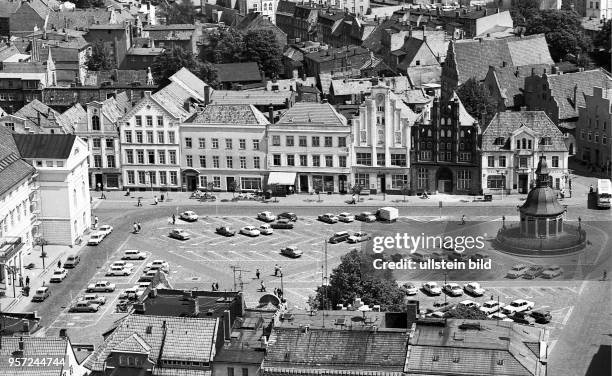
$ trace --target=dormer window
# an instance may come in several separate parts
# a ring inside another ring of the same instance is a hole
[[[541,138],[541,145],[552,145],[552,142],[550,137],[545,137]]]
[[[499,146],[503,146],[505,142],[505,139],[502,137],[497,137],[494,144]]]
[[[92,129],[95,131],[99,131],[100,129],[100,119],[98,115],[93,115],[91,121],[92,119]]]

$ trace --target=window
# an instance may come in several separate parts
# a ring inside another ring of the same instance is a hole
[[[95,138],[92,140],[93,144],[93,148],[100,148],[101,146],[101,139],[99,138]]]
[[[213,168],[219,168],[220,164],[219,160],[219,156],[213,156]]]
[[[355,174],[355,185],[361,186],[362,187],[366,189],[369,189],[370,184],[369,183],[369,174],[359,173],[357,174]]]
[[[532,141],[531,139],[529,140],[528,141],[527,149],[531,150],[532,148]]]
[[[105,140],[105,144],[106,148],[114,148],[114,140],[111,138],[106,138]]]
[[[163,116],[157,116],[157,125],[161,127],[163,127],[164,123]]]
[[[295,146],[294,145],[294,137],[292,136],[286,136],[286,146],[291,147]]]
[[[143,135],[142,131],[136,131],[136,142],[140,144],[144,143],[143,142]]]
[[[421,151],[419,156],[419,160],[426,161],[430,161],[433,159],[433,155],[431,150],[424,150],[426,151]]]
[[[261,189],[261,179],[259,178],[254,178],[244,177],[242,178],[241,179],[241,188],[247,190],[256,190]]]
[[[158,150],[159,158],[159,164],[164,165],[166,164],[166,155],[165,150]]]
[[[396,166],[405,167],[407,164],[407,159],[405,154],[391,154],[391,165]]]
[[[240,168],[242,169],[246,169],[247,167],[246,157],[242,156],[239,158],[240,162]]]
[[[177,164],[176,153],[176,151],[172,150],[170,150],[169,153],[169,163],[175,165],[173,164]]]
[[[135,125],[138,126],[142,126],[142,117],[140,115],[136,115],[138,116],[135,116]]]
[[[588,132],[588,139],[587,137],[588,141],[592,141],[592,132]]]
[[[228,367],[227,370],[227,376],[235,376],[234,372],[234,368],[232,367]]]
[[[153,131],[147,131],[146,133],[147,139],[147,143],[152,144],[154,143],[154,135]]]
[[[163,144],[164,142],[164,132],[162,131],[158,131],[157,134],[157,141],[159,144]]]
[[[520,157],[519,160],[519,168],[527,168],[528,161],[527,157]]]
[[[319,147],[320,145],[320,138],[317,136],[313,136],[311,140],[311,146],[314,147]]]
[[[177,185],[178,181],[177,176],[177,172],[175,171],[170,171],[170,184],[173,185]]]
[[[307,145],[307,137],[305,136],[299,136],[299,146],[302,147],[306,147]]]
[[[494,145],[501,146],[503,146],[505,142],[505,139],[502,137],[497,137],[495,140]]]
[[[552,167],[559,167],[559,157],[557,156],[552,156]]]
[[[346,137],[338,137],[338,147],[346,147]]]
[[[62,161],[56,161],[56,167],[64,167],[64,162]]]
[[[308,164],[308,160],[307,155],[301,155],[299,156],[300,160],[300,166],[307,166]]]
[[[331,155],[326,155],[325,158],[325,166],[328,167],[333,167],[333,156]]]
[[[275,146],[280,146],[280,136],[278,135],[273,135],[272,138],[272,145]]]
[[[312,158],[313,163],[312,164],[313,167],[320,167],[320,155],[313,155]]]
[[[163,185],[167,185],[167,175],[166,171],[159,171],[159,177],[160,185],[165,186]]]
[[[188,148],[192,148],[192,138],[190,137],[186,137],[185,140],[185,147]]]
[[[107,167],[110,168],[115,168],[115,156],[113,155],[107,155]]]
[[[198,141],[199,149],[204,149],[206,146],[205,138],[198,138]]]
[[[552,145],[551,138],[549,137],[543,137],[541,140],[541,145]]]
[[[371,166],[372,164],[372,162],[371,153],[356,153],[356,164],[360,165]]]
[[[384,153],[377,153],[377,166],[385,166],[386,162],[386,157]]]
[[[425,168],[419,168],[417,172],[417,188],[420,189],[428,189],[428,170]]]
[[[199,176],[199,186],[202,187],[207,187],[207,177],[205,176]]]
[[[324,139],[324,146],[326,147],[330,147],[334,146],[332,144],[332,137],[328,136],[327,135]]]
[[[219,140],[217,138],[213,138],[211,142],[212,142],[212,149],[218,149],[219,147]]]
[[[200,155],[199,158],[199,163],[201,168],[206,168],[206,156],[202,155]]]
[[[94,167],[97,168],[101,168],[102,166],[102,159],[101,155],[94,155]],[[48,164],[47,167],[49,167]],[[48,161],[47,163],[49,163]],[[52,162],[51,163],[52,165]]]
[[[261,168],[260,165],[260,158],[259,156],[255,156],[253,159],[254,168],[256,169],[260,169]]]
[[[233,168],[233,157],[231,156],[227,156],[226,159],[226,167],[229,168]]]
[[[221,178],[218,176],[214,176],[213,179],[213,187],[218,188],[220,188],[221,184]]]
[[[279,154],[274,154],[273,157],[273,165],[276,166],[280,166],[281,164],[281,155]]]
[[[134,159],[133,150],[126,150],[126,160],[128,164],[132,164],[134,163]]]
[[[339,156],[339,167],[347,167],[347,157],[345,156]]]
[[[488,163],[488,167],[495,167],[495,157],[493,156],[489,156],[487,157]]]
[[[155,171],[148,171],[149,178],[150,180],[150,184],[153,185],[157,185],[156,179],[156,175]]]
[[[401,189],[408,186],[408,175],[392,175],[392,182],[391,187],[394,189]]]
[[[517,139],[516,142],[516,149],[520,149],[521,145],[521,141]]]
[[[175,132],[173,131],[168,131],[168,143],[173,144],[175,144]]]
[[[259,140],[253,140],[253,150],[259,150]]]
[[[524,137],[522,140],[522,149],[526,149],[527,147],[526,143],[526,139]]]
[[[499,167],[506,167],[506,157],[504,156],[499,156],[499,161],[498,159]]]
[[[144,151],[142,150],[137,150],[137,163],[140,164],[144,164]]]
[[[458,170],[457,173],[457,189],[460,190],[469,190],[471,187],[471,180],[472,178],[471,171],[467,170]]]
[[[131,185],[135,184],[135,175],[134,171],[127,171],[127,178],[128,184],[132,184]]]
[[[10,129],[12,130],[10,131],[15,131],[15,126],[13,122],[9,122],[5,123],[5,126],[9,128]]]
[[[191,155],[187,155],[186,158],[186,163],[188,167],[193,167],[193,157]]]
[[[152,127],[153,125],[153,117],[151,116],[146,116],[146,124],[147,126]]]
[[[504,177],[501,175],[489,175],[487,178],[487,187],[491,189],[502,189],[504,186]]]
[[[295,156],[290,154],[291,155],[287,155],[287,165],[290,166],[295,166]]]
[[[245,150],[246,148],[246,140],[244,139],[239,139],[239,149],[241,150]]]
[[[143,171],[138,171],[138,183],[141,184],[146,184],[145,172]]]
[[[99,131],[100,129],[100,119],[98,115],[93,115],[91,119],[92,123],[92,129],[95,131]]]
[[[232,143],[232,139],[225,139],[226,149],[231,150],[233,148]]]
[[[608,136],[604,135],[602,137],[602,143],[603,145],[607,145],[607,137]]]

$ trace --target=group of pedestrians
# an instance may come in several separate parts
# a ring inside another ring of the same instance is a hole
[[[141,224],[140,222],[134,222],[133,225],[133,232],[135,233],[139,233],[141,230],[142,229]]]
[[[257,268],[255,272],[255,276],[257,280],[260,280],[260,291],[263,292],[267,292],[266,288],[265,281],[260,279],[261,277],[261,272],[259,268]],[[283,276],[282,267],[277,264],[275,264],[274,269],[274,277],[282,277]],[[274,288],[274,295],[279,296],[277,297],[282,298],[283,293],[281,288]]]

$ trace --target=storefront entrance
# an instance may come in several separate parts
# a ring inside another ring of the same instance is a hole
[[[386,179],[385,175],[378,175],[377,177],[377,181],[378,185],[377,188],[378,192],[384,193],[386,190]]]
[[[308,176],[306,175],[300,175],[299,178],[300,192],[307,193],[309,192]]]
[[[447,167],[443,167],[438,170],[437,175],[437,191],[440,193],[452,193],[453,183],[453,178],[451,170]]]
[[[340,175],[339,178],[339,192],[342,193],[347,193],[348,189],[347,180],[347,176],[345,175]]]
[[[520,194],[524,194],[528,193],[528,175],[526,174],[519,174],[518,177],[518,191]]]

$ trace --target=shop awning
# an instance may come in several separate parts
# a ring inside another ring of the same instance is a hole
[[[273,184],[282,185],[294,185],[296,178],[296,172],[270,172],[268,179],[268,185],[275,185]]]

